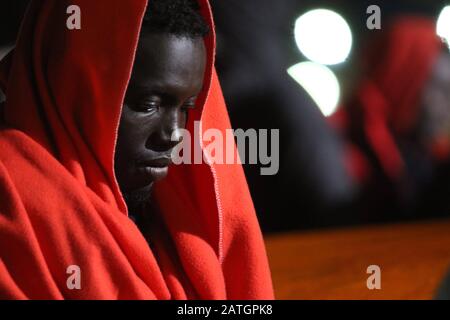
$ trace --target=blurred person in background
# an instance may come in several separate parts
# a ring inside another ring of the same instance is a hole
[[[345,217],[352,211],[344,209],[353,200],[354,188],[351,180],[345,169],[343,148],[341,142],[331,129],[320,111],[308,94],[288,74],[286,70],[293,64],[298,62],[299,56],[292,32],[297,14],[302,8],[298,1],[239,0],[211,0],[214,9],[218,35],[218,49],[217,64],[225,97],[230,110],[231,121],[234,128],[251,129],[280,129],[280,168],[278,174],[273,176],[261,176],[257,165],[245,165],[245,170],[256,208],[263,230],[267,232],[320,227],[345,223],[350,220]]]
[[[345,104],[331,119],[348,140],[348,164],[353,176],[357,179],[360,188],[359,211],[359,222],[380,222],[394,220],[445,215],[450,212],[450,202],[448,198],[450,175],[449,166],[450,144],[450,55],[446,46],[436,34],[435,20],[416,16],[400,16],[380,32],[361,54],[361,77],[355,90]]]

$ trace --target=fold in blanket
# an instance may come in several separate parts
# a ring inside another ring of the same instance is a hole
[[[273,292],[264,244],[241,165],[207,164],[174,166],[166,179],[155,186],[155,199],[160,210],[160,224],[154,227],[151,247],[131,220],[114,176],[113,163],[117,130],[125,93],[131,73],[141,25],[147,0],[95,0],[33,0],[28,9],[15,50],[3,62],[0,68],[0,81],[7,97],[4,107],[4,120],[0,135],[0,298],[19,299],[273,299]],[[205,40],[208,52],[208,65],[204,91],[200,99],[202,107],[191,111],[187,128],[192,131],[195,121],[201,121],[202,130],[215,128],[224,132],[230,124],[214,65],[215,40],[212,32]],[[68,5],[79,5],[82,13],[82,29],[70,31],[66,27]],[[67,287],[68,269],[72,265],[80,267],[81,290],[72,290]],[[213,30],[213,24],[208,1],[201,0],[202,12]]]

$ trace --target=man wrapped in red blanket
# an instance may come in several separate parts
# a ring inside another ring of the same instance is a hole
[[[273,292],[264,244],[242,169],[240,164],[185,164],[171,166],[170,152],[179,141],[173,141],[173,132],[185,127],[192,132],[195,122],[200,122],[202,131],[212,128],[225,132],[230,125],[214,66],[214,28],[208,2],[189,0],[130,0],[33,0],[28,8],[15,49],[1,64],[0,81],[7,98],[3,106],[3,118],[0,131],[0,298],[7,299],[273,299]],[[69,21],[71,13],[78,13],[78,22]],[[75,284],[71,282],[74,275],[79,276]]]

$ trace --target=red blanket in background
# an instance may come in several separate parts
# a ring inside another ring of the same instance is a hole
[[[34,0],[28,9],[15,50],[2,64],[0,76],[7,99],[4,109],[5,124],[0,132],[0,298],[28,299],[271,299],[274,295],[263,241],[241,165],[182,165],[171,168],[168,178],[156,186],[155,193],[161,212],[162,225],[152,235],[152,249],[129,217],[114,175],[113,164],[116,134],[124,96],[131,72],[141,24],[147,0],[98,0]],[[214,34],[205,39],[210,60],[202,102],[203,108],[197,108],[189,117],[188,129],[193,129],[193,121],[201,121],[203,131],[213,127],[225,132],[230,124],[214,67]],[[81,8],[82,30],[67,30],[66,25],[68,5],[77,5]],[[70,290],[67,286],[67,268],[73,264],[81,269],[81,290]],[[201,0],[203,14],[214,28],[208,2]]]

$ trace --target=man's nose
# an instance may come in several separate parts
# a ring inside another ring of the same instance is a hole
[[[183,128],[182,121],[178,111],[171,111],[163,115],[160,120],[160,123],[157,130],[153,133],[149,140],[149,147],[152,149],[157,149],[154,151],[167,151],[175,147],[182,140],[181,135],[179,130]]]

